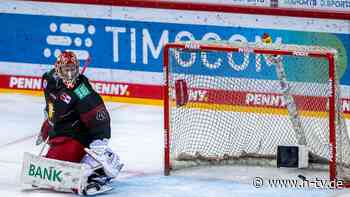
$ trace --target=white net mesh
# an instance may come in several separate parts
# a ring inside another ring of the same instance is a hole
[[[176,48],[169,49],[169,78],[170,154],[172,167],[177,168],[178,161],[194,162],[198,165],[200,160],[228,163],[227,161],[251,157],[257,158],[258,163],[261,158],[275,159],[278,145],[306,145],[313,156],[318,156],[311,161],[311,166],[315,163],[322,163],[327,166],[331,156],[330,142],[329,109],[330,84],[329,77],[329,63],[326,58],[312,57],[316,54],[332,54],[336,57],[336,51],[325,47],[276,44],[250,43],[234,42],[236,43],[220,42],[213,43],[185,42],[186,49]],[[350,142],[345,122],[341,109],[340,90],[336,84],[336,127],[337,159],[338,175],[346,178],[350,177],[348,169],[350,162]],[[177,81],[184,81],[187,88],[188,100],[180,105],[176,105]],[[203,45],[208,46],[206,50],[200,49]],[[236,52],[231,50],[239,48]]]

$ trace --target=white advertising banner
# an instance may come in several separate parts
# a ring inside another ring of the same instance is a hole
[[[313,9],[328,10],[341,11],[345,11],[350,12],[350,0],[279,0],[278,5],[280,6],[278,7],[293,8],[298,8]]]
[[[206,3],[215,4],[232,5],[241,5],[258,6],[266,6],[266,7],[270,6],[270,0],[176,0],[173,2],[179,2],[196,3]]]
[[[41,75],[50,69],[60,52],[64,50],[74,51],[83,65],[87,57],[91,56],[91,62],[85,74],[94,82],[94,86],[99,93],[126,98],[127,97],[147,99],[162,99],[161,91],[163,80],[163,48],[166,43],[177,41],[192,40],[222,40],[252,42],[260,42],[265,32],[272,36],[272,43],[280,43],[306,45],[316,45],[336,48],[339,52],[337,69],[342,87],[348,89],[350,85],[350,45],[350,25],[349,20],[338,15],[340,19],[330,18],[321,18],[302,16],[298,17],[252,13],[255,8],[249,8],[248,12],[225,12],[206,10],[204,5],[201,10],[189,10],[183,4],[176,9],[174,3],[162,4],[161,8],[122,6],[106,4],[95,5],[84,3],[65,3],[1,0],[0,13],[0,21],[4,28],[0,35],[0,89],[41,90]],[[237,77],[254,80],[275,80],[275,75],[265,73],[271,68],[265,61],[259,67],[252,55],[248,63],[238,69],[227,65],[223,65],[217,68],[224,77]],[[200,74],[211,71],[211,67],[191,65],[193,72]],[[301,73],[300,78],[316,78],[315,69],[310,69]],[[309,62],[298,61],[301,64],[310,65]],[[236,60],[241,66],[241,55]],[[214,0],[210,2],[218,4],[219,0]],[[345,95],[348,99],[349,91],[345,91]],[[199,3],[205,0],[191,0]],[[164,8],[166,4],[173,9]],[[221,4],[229,0],[220,0]],[[265,8],[258,7],[259,12]],[[214,76],[216,72],[209,72]]]
[[[326,10],[342,11],[346,11],[350,12],[350,0],[173,0],[173,2],[181,2],[194,3],[215,4],[232,5],[253,6],[257,6],[270,7],[271,5],[271,1],[275,1],[278,5],[278,7],[289,8],[313,9]]]

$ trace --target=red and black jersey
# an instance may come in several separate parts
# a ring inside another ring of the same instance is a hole
[[[68,89],[57,75],[53,69],[43,75],[43,86],[46,103],[46,110],[51,127],[49,134],[50,139],[60,136],[64,136],[71,137],[77,140],[85,146],[88,146],[93,140],[106,138],[110,138],[110,117],[102,99],[98,93],[93,89],[88,80],[84,75],[79,75],[74,88]]]

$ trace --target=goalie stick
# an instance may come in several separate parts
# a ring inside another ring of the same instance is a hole
[[[102,163],[96,158],[98,157],[96,153],[88,148],[84,148],[85,152],[93,158],[98,164],[98,165],[92,168],[92,170],[97,170],[103,167]]]
[[[84,74],[84,73],[91,62],[91,56],[89,55],[85,62],[83,66],[80,74]]]
[[[42,154],[48,142],[49,138],[50,137],[47,137],[42,146],[38,155],[38,156],[42,156]]]

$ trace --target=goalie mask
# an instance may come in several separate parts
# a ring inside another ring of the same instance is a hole
[[[59,55],[55,64],[55,70],[58,75],[63,81],[67,88],[73,88],[79,75],[79,61],[78,61],[76,56],[73,52],[65,51]]]

